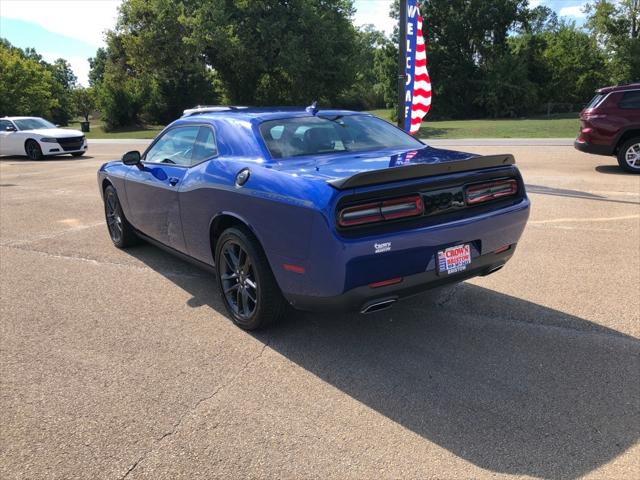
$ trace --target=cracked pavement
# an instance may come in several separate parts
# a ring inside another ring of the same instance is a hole
[[[512,262],[497,274],[403,301],[391,310],[368,316],[295,314],[270,330],[252,335],[235,328],[226,317],[211,275],[146,244],[124,252],[110,246],[94,174],[101,163],[142,145],[98,142],[90,146],[90,157],[32,162],[14,156],[0,158],[0,479],[258,478],[637,478],[640,474],[640,177],[620,173],[614,159],[585,155],[563,145],[465,146],[459,148],[483,154],[513,152],[531,189],[532,217]]]

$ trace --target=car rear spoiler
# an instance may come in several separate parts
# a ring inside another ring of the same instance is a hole
[[[427,164],[415,164],[362,172],[349,177],[327,181],[330,185],[339,190],[387,183],[418,178],[490,168],[511,165],[515,164],[514,156],[510,154],[471,157],[467,159]]]

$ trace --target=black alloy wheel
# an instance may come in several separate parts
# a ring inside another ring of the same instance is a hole
[[[258,296],[259,288],[258,283],[249,254],[243,248],[239,243],[230,240],[226,242],[222,249],[222,253],[221,257],[222,263],[220,276],[226,301],[233,311],[234,314],[244,321],[248,321],[254,314],[258,305]]]
[[[123,213],[116,190],[110,185],[105,188],[104,195],[104,199],[105,217],[110,237],[114,245],[119,248],[125,248],[134,245],[138,242],[138,238],[133,227],[129,223]]]
[[[285,300],[274,277],[265,254],[258,240],[248,229],[241,226],[229,228],[222,233],[216,243],[215,254],[215,261],[218,285],[220,292],[229,315],[235,324],[245,330],[256,330],[280,319],[285,313],[287,305]]]
[[[42,151],[40,145],[34,140],[28,140],[25,145],[25,150],[27,157],[31,160],[41,160],[43,157]]]

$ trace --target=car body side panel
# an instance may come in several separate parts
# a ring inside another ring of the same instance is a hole
[[[178,190],[187,170],[182,167],[167,165],[144,164],[142,168],[131,167],[126,175],[125,187],[130,215],[128,219],[133,226],[145,234],[181,252],[185,252],[185,246],[180,213],[180,205],[178,195]]]
[[[333,193],[330,189],[304,181],[293,181],[289,175],[261,166],[260,159],[238,159],[227,157],[212,160],[192,168],[186,176],[180,191],[181,212],[187,253],[197,259],[208,264],[213,264],[213,254],[210,243],[210,230],[212,221],[220,215],[230,214],[244,222],[259,239],[271,262],[271,254],[282,254],[291,259],[303,259],[309,256],[310,237],[314,213],[318,204],[308,200],[314,197],[320,204],[329,202]],[[245,186],[239,187],[235,184],[236,174],[247,167],[251,173]]]

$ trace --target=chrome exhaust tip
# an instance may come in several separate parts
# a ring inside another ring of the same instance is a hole
[[[373,302],[374,303],[366,304],[361,310],[360,314],[369,314],[385,310],[391,307],[397,301],[396,297],[391,299],[387,299]]]

